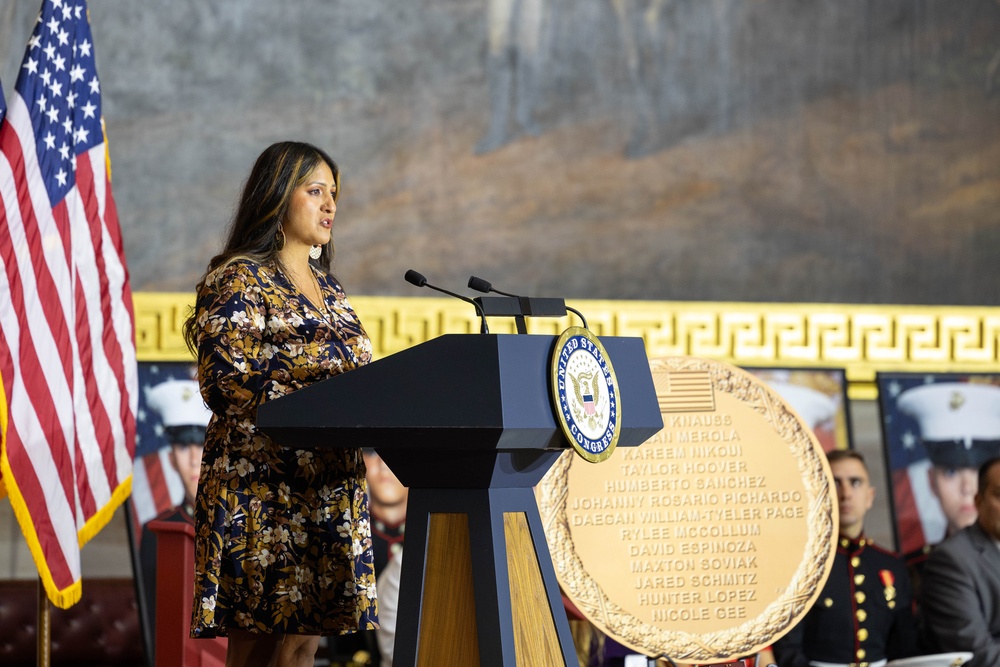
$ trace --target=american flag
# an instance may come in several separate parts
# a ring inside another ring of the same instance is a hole
[[[138,390],[132,304],[103,131],[100,88],[85,0],[45,0],[29,42],[0,133],[0,415],[7,417],[0,433],[0,493],[9,497],[49,597],[58,607],[71,607],[81,596],[80,548],[104,527],[130,492]]]
[[[715,395],[711,377],[708,371],[694,370],[674,370],[659,377],[654,380],[657,398],[662,412],[696,412],[715,411]]]

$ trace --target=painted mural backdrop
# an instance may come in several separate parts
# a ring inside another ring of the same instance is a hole
[[[301,0],[295,3],[90,0],[119,209],[135,290],[189,290],[218,246],[241,182],[258,152],[273,140],[297,137],[327,147],[346,172],[337,223],[337,271],[353,294],[416,294],[401,276],[413,267],[441,286],[461,290],[472,272],[508,291],[565,297],[877,303],[996,304],[1000,233],[1000,4],[994,0],[867,0],[802,2],[798,0]],[[38,1],[6,0],[0,7],[0,78],[11,88]]]

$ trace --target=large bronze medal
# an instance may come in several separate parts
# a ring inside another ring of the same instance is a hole
[[[826,580],[836,549],[837,506],[831,497],[833,480],[823,451],[811,431],[774,390],[750,374],[721,362],[689,357],[670,357],[650,361],[665,429],[639,447],[619,448],[601,465],[588,465],[569,453],[563,455],[538,487],[539,506],[556,572],[564,592],[596,627],[640,653],[687,662],[718,661],[755,653],[788,631],[807,612]]]

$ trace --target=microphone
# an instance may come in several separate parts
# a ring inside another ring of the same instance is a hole
[[[418,287],[426,287],[459,299],[464,301],[473,305],[481,319],[481,333],[488,334],[489,332],[486,317],[480,305],[472,299],[430,284],[422,274],[412,269],[408,269],[404,275],[404,279],[408,282]]]
[[[570,311],[577,315],[582,322],[584,328],[589,329],[585,318],[580,311],[564,304],[563,300],[543,299],[534,299],[496,290],[489,281],[475,276],[470,276],[467,287],[483,293],[492,292],[518,300],[522,310],[521,315],[531,315],[556,316],[565,315],[565,311]],[[559,304],[547,303],[551,301],[558,301]],[[558,312],[561,307],[564,312]]]
[[[506,296],[516,298],[521,298],[517,295],[508,293],[495,289],[489,281],[475,276],[470,276],[468,284],[468,287],[482,293],[488,293],[492,292]]]

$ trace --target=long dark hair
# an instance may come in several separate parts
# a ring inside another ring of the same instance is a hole
[[[208,267],[197,286],[196,291],[200,292],[210,274],[236,260],[247,259],[259,264],[278,262],[277,252],[283,247],[284,238],[280,230],[281,221],[285,218],[293,192],[322,160],[328,165],[333,175],[336,188],[334,198],[336,202],[340,194],[340,172],[338,166],[326,152],[308,143],[287,141],[273,144],[260,154],[244,184],[238,205],[230,225],[224,249],[209,262]],[[197,313],[193,308],[183,326],[183,334],[188,348],[197,355]],[[320,257],[309,262],[325,273],[329,273],[334,251],[333,239],[323,247]]]

